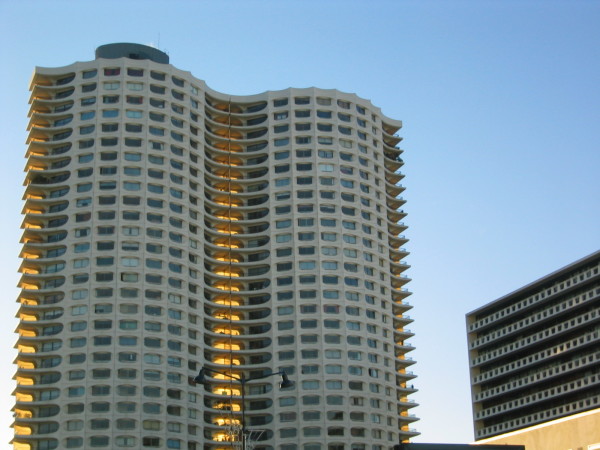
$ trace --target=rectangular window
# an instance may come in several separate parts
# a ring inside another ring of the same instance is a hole
[[[117,80],[116,82],[105,82],[104,81],[103,86],[105,90],[116,90],[120,88],[120,84]]]

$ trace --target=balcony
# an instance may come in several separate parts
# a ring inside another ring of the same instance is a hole
[[[225,180],[234,180],[239,181],[252,180],[256,180],[261,178],[268,174],[268,168],[263,168],[259,169],[235,168],[228,166],[219,165],[215,167],[211,166],[208,160],[205,164],[205,168],[208,180],[211,176]]]
[[[206,112],[208,116],[225,112],[229,115],[241,115],[240,119],[244,118],[243,116],[259,112],[266,108],[268,102],[262,102],[247,104],[232,103],[207,97],[206,98],[207,110]]]

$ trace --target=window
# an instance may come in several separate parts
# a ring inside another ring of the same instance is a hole
[[[297,218],[298,226],[302,227],[313,226],[314,224],[314,219],[312,218],[299,218],[298,220]]]
[[[292,264],[291,262],[288,262],[284,263],[277,263],[277,270],[278,272],[287,271],[292,269]]]
[[[142,104],[143,102],[143,97],[139,96],[127,95],[126,98],[126,102],[130,104]]]
[[[351,175],[354,173],[354,169],[352,167],[342,166],[340,167],[340,171],[342,174]]]
[[[337,222],[335,219],[320,219],[321,226],[326,227],[335,227]]]
[[[130,90],[135,91],[139,91],[143,90],[143,83],[137,82],[127,82],[127,88]]]
[[[165,108],[165,104],[164,100],[160,100],[152,98],[150,100],[150,105],[157,108],[163,109]]]
[[[280,439],[281,438],[292,438],[297,436],[297,432],[296,428],[283,428],[279,430]],[[295,420],[295,413],[286,413],[289,414],[293,414]]]
[[[276,221],[276,227],[277,229],[288,228],[291,226],[291,221],[289,218],[288,220],[284,220]]]
[[[114,104],[119,102],[119,95],[104,95],[103,98],[103,103],[106,104]]]
[[[104,82],[103,85],[104,89],[107,90],[116,90],[120,88],[120,82],[116,81],[117,82]]]
[[[73,301],[74,300],[81,300],[87,298],[88,294],[88,290],[86,289],[81,289],[77,290],[74,290],[72,294]]]
[[[303,270],[310,270],[315,268],[315,262],[313,261],[301,261],[299,264],[300,269]]]
[[[291,241],[291,234],[282,234],[276,236],[276,242],[278,243],[282,243]]]
[[[306,381],[302,381],[302,389],[307,390],[312,390],[319,389],[319,381],[315,380],[304,380]]]
[[[124,173],[125,175],[134,176],[139,176],[141,173],[141,168],[137,167],[125,167],[124,169]]]
[[[358,322],[353,322],[351,321],[346,324],[348,330],[350,330],[359,331],[360,329],[361,324]]]
[[[321,235],[321,239],[324,241],[336,241],[337,237],[336,238],[336,233],[322,232]]]
[[[72,276],[72,280],[73,284],[79,284],[87,282],[89,278],[89,275],[87,274],[76,274]]]
[[[107,76],[116,76],[120,74],[120,68],[105,68],[104,71],[104,75]]]
[[[296,131],[309,131],[311,128],[311,124],[309,123],[297,123],[295,126]],[[297,141],[296,141],[297,143],[299,142]]]
[[[312,184],[313,180],[311,176],[308,176],[304,177],[297,177],[296,181],[298,185],[307,185]]]
[[[79,316],[87,313],[87,305],[82,305],[78,306],[75,306],[71,307],[71,315],[74,316]]]
[[[340,322],[339,320],[331,319],[326,319],[323,321],[325,329],[326,328],[333,329],[339,329],[340,327]]]
[[[81,99],[81,106],[87,106],[92,105],[96,103],[96,98],[94,97],[88,97],[90,98],[85,98]],[[59,112],[56,108],[55,111],[55,112]],[[69,105],[69,108],[65,108],[68,109],[71,107]]]
[[[343,384],[342,381],[336,380],[328,380],[327,379],[326,384],[327,389],[335,390],[339,390],[342,389]]]
[[[360,337],[356,336],[347,336],[347,343],[350,345],[362,345],[362,340]]]
[[[80,134],[82,135],[89,134],[93,132],[95,128],[95,125],[89,125],[81,127],[80,128]]]
[[[80,114],[80,119],[83,120],[88,120],[94,118],[95,114],[95,111],[87,111],[89,112],[84,112]]]
[[[320,404],[320,397],[318,396],[303,396],[302,399],[303,404],[306,405],[316,405]]]

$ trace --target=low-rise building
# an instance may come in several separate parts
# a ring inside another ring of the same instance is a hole
[[[467,314],[467,326],[475,437],[478,443],[527,443],[527,450],[565,450],[575,448],[592,449],[596,443],[600,443],[600,250]]]

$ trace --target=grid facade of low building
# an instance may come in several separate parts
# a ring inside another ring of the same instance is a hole
[[[529,427],[541,423],[600,407],[600,252],[596,252],[537,281],[468,314],[467,324],[475,435],[478,440]]]
[[[402,123],[386,117],[368,101],[334,90],[292,89],[249,96],[232,96],[215,92],[189,73],[169,65],[167,55],[144,46],[119,44],[100,47],[95,60],[58,68],[36,68],[33,76],[26,171],[17,359],[14,448],[21,449],[85,448],[128,448],[221,449],[238,442],[242,408],[255,447],[280,450],[383,449],[414,436],[410,379],[411,351],[405,269],[403,193],[398,130]],[[292,389],[279,390],[275,379],[265,378],[247,383],[243,407],[239,382],[216,373],[205,388],[190,381],[202,367],[237,377],[253,378],[283,370],[296,382]]]

